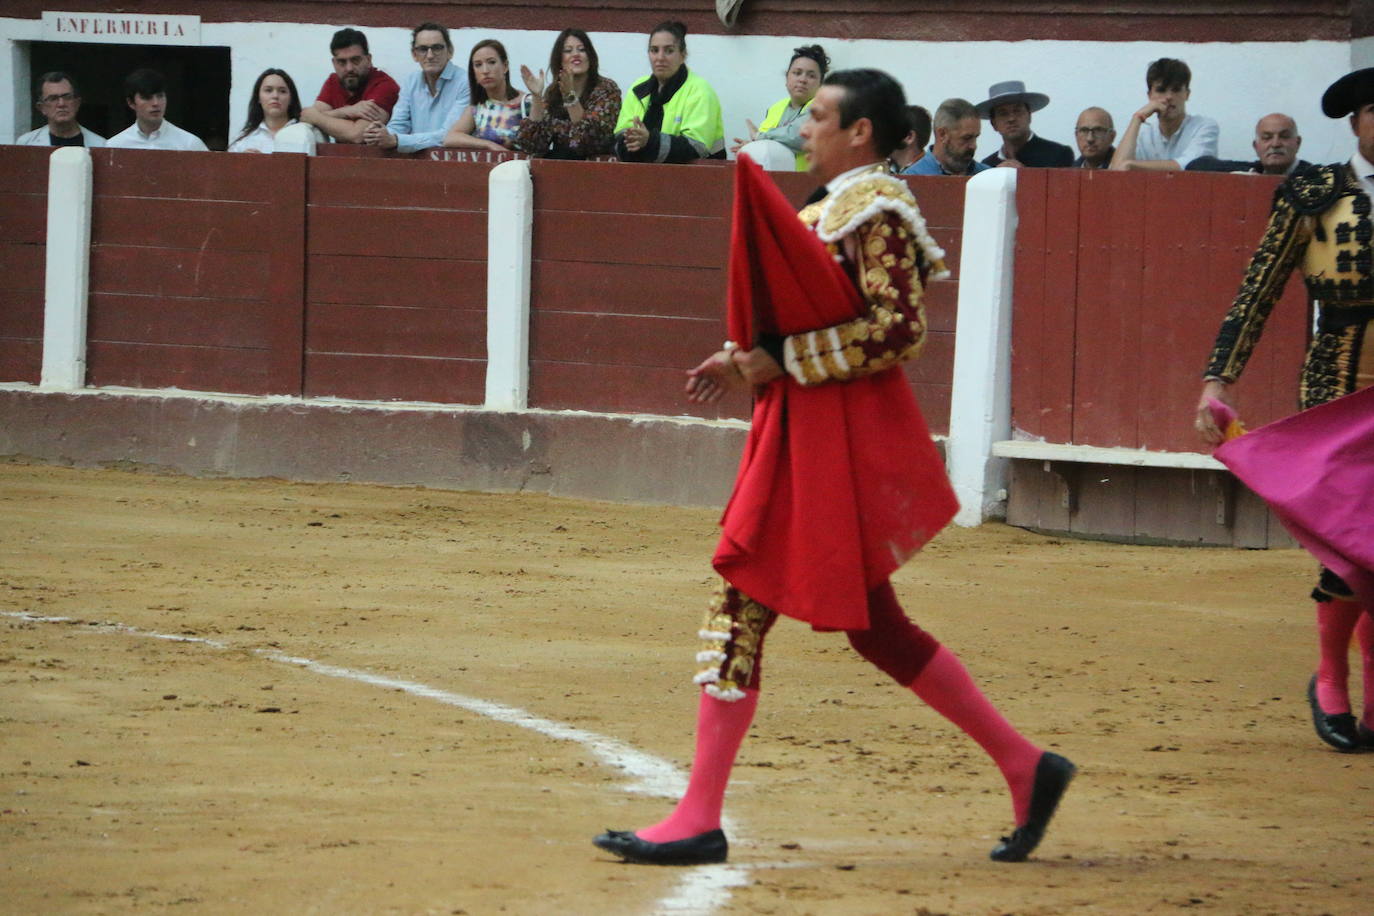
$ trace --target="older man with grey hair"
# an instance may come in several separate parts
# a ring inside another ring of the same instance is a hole
[[[952,98],[944,101],[937,110],[933,119],[935,140],[930,150],[930,155],[926,155],[904,170],[901,174],[928,175],[960,175],[971,176],[990,167],[975,160],[976,145],[981,132],[981,121],[977,109],[964,98]]]
[[[1294,119],[1283,113],[1272,113],[1260,119],[1256,126],[1252,145],[1258,159],[1253,161],[1220,159],[1213,156],[1199,157],[1188,164],[1187,170],[1257,174],[1287,175],[1313,168],[1312,163],[1297,158],[1302,139]]]

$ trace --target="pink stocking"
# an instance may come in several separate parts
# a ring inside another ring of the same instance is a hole
[[[1374,731],[1374,604],[1369,604],[1364,606],[1364,613],[1360,618],[1355,631],[1361,650],[1363,678],[1363,712],[1362,721],[1366,728]]]
[[[917,696],[979,743],[998,765],[1011,791],[1015,822],[1019,827],[1027,822],[1031,795],[1037,766],[1042,751],[1019,733],[983,695],[963,665],[954,654],[942,645],[909,687]]]
[[[1333,599],[1317,603],[1317,625],[1319,638],[1320,656],[1316,679],[1316,695],[1318,704],[1325,714],[1350,713],[1348,686],[1349,667],[1348,658],[1351,636],[1362,613],[1361,605],[1349,600]]]
[[[684,839],[719,828],[724,796],[735,757],[753,719],[759,696],[758,689],[745,689],[745,697],[735,701],[720,700],[701,692],[694,759],[686,793],[666,819],[650,827],[635,831],[640,838],[651,842],[660,843]]]

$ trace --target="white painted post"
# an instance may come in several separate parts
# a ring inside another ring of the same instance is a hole
[[[43,349],[40,388],[52,390],[70,390],[85,387],[86,351],[93,174],[90,152],[85,147],[65,147],[55,150],[50,157],[46,238],[46,269]]]
[[[1010,439],[1010,371],[1012,292],[1017,214],[1015,200],[1017,169],[994,168],[971,178],[966,187],[949,437],[947,441],[947,467],[961,506],[954,523],[974,527],[990,516],[1001,514],[1007,480],[1006,460],[991,455],[992,442]]]
[[[512,411],[525,410],[528,400],[528,364],[532,252],[533,186],[529,160],[512,160],[497,165],[489,174],[487,282],[487,360],[485,407],[492,410]]]

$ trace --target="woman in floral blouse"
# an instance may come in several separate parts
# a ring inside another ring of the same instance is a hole
[[[621,91],[615,82],[598,74],[598,56],[588,35],[580,29],[565,29],[554,42],[547,71],[534,72],[522,65],[521,74],[533,101],[529,115],[522,121],[514,142],[514,147],[533,156],[565,159],[583,159],[611,153],[615,123],[621,103]]]
[[[449,130],[443,142],[443,147],[452,148],[503,151],[511,148],[521,122],[531,111],[531,97],[514,89],[511,81],[508,57],[504,46],[494,38],[477,42],[470,55],[468,73],[471,104]]]

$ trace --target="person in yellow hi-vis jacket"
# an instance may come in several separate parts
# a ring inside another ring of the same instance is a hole
[[[747,120],[749,139],[736,137],[732,152],[739,153],[743,148],[757,162],[772,170],[785,170],[789,161],[796,171],[808,171],[808,159],[802,151],[800,129],[809,117],[811,103],[829,69],[829,59],[820,44],[795,48],[786,73],[787,96],[771,106],[758,126]],[[779,150],[774,144],[780,144],[786,150]]]
[[[650,32],[648,53],[652,74],[635,82],[624,96],[616,126],[615,154],[623,161],[669,163],[685,163],[701,158],[725,159],[724,130],[719,99],[712,86],[686,66],[686,27],[680,22],[666,21]]]

